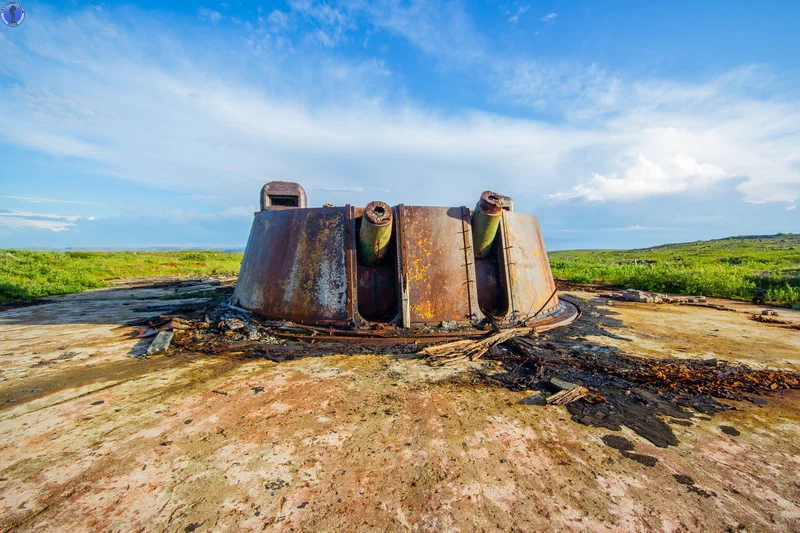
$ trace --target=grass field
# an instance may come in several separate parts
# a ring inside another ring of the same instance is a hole
[[[791,307],[800,307],[800,234],[779,234],[771,236],[733,237],[725,239],[665,245],[645,249],[622,251],[600,250],[562,251],[549,253],[553,273],[556,278],[574,282],[606,284],[651,291],[751,300],[758,288],[766,290],[766,303]]]
[[[751,300],[757,288],[766,289],[766,302],[777,305],[800,307],[800,234],[780,234],[773,236],[739,237],[717,240],[668,245],[630,251],[588,250],[551,252],[549,259],[556,279],[582,283],[598,283],[653,291]],[[0,301],[28,300],[49,295],[70,293],[106,286],[110,279],[155,276],[182,276],[237,273],[243,254],[204,251],[164,252],[38,252],[2,250],[0,254]]]
[[[207,275],[212,274],[238,274],[242,253],[209,252],[204,251],[164,252],[36,252],[12,250],[1,250],[0,255],[0,301],[32,299],[49,295],[79,292],[88,289],[107,286],[109,280],[134,277]]]

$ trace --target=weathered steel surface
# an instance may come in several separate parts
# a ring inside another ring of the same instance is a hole
[[[474,266],[465,258],[464,232],[469,230],[469,224],[465,224],[464,213],[461,208],[400,206],[398,210],[400,215],[402,270],[405,274],[404,282],[408,308],[407,319],[411,326],[437,324],[443,321],[453,321],[467,323],[481,318],[477,309],[477,297],[474,291]]]
[[[307,324],[338,325],[370,330],[376,322],[413,329],[449,322],[476,325],[488,316],[504,325],[561,320],[568,315],[558,301],[538,223],[534,216],[514,212],[512,198],[485,190],[474,212],[464,207],[390,206],[382,202],[372,202],[365,208],[351,206],[305,209],[305,194],[298,184],[271,181],[262,190],[262,210],[256,214],[233,298],[239,305],[270,318],[285,319]]]
[[[532,319],[536,313],[545,314],[558,308],[558,300],[555,294],[556,287],[552,275],[537,218],[525,213],[504,211],[502,215],[502,249],[506,267],[511,311],[508,319],[513,320]]]
[[[262,187],[260,199],[260,206],[262,211],[270,207],[281,206],[288,207],[307,208],[307,199],[305,191],[299,184],[291,182],[273,181],[266,184]]]
[[[264,211],[256,215],[242,264],[234,296],[241,306],[255,311],[263,316],[312,323],[350,323],[353,315],[348,295],[349,285],[347,250],[353,248],[348,242],[348,207],[333,208],[281,209]]]
[[[475,260],[475,267],[477,290],[479,306],[483,313],[492,317],[501,318],[505,317],[509,311],[507,289],[504,276],[504,271],[496,259],[489,258]]]
[[[357,278],[358,290],[357,294],[358,300],[358,311],[363,319],[371,321],[388,322],[396,317],[399,311],[396,271],[396,264],[387,263],[375,266],[358,265],[358,274]]]

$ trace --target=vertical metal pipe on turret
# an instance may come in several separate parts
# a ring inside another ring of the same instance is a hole
[[[368,266],[379,264],[387,255],[392,234],[392,210],[388,204],[378,201],[372,201],[365,207],[360,228],[358,244],[358,256],[361,262]]]
[[[471,221],[473,241],[474,254],[476,258],[484,258],[488,256],[494,242],[500,222],[501,214],[503,210],[503,196],[491,191],[484,191],[481,196],[473,213]]]

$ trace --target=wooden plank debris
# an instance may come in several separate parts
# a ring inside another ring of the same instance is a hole
[[[468,359],[475,360],[479,358],[491,348],[496,345],[507,341],[512,338],[528,334],[532,331],[530,328],[510,328],[512,329],[502,330],[492,335],[480,339],[474,340],[468,339],[455,341],[435,346],[425,348],[420,353],[430,359],[430,363],[438,366]]]
[[[169,346],[173,336],[173,331],[168,330],[158,332],[147,351],[147,355],[152,355],[164,353],[169,349]]]
[[[589,394],[589,390],[582,386],[576,386],[572,388],[563,390],[548,397],[547,397],[546,401],[548,405],[565,405],[577,400],[585,397]]]

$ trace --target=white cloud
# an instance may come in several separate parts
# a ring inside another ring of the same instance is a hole
[[[9,210],[0,210],[0,226],[15,229],[43,229],[55,232],[60,232],[65,231],[75,226],[77,221],[82,219],[94,221],[95,217],[87,217],[68,215],[62,215],[46,213],[39,213]]]
[[[198,14],[201,18],[206,19],[215,24],[219,22],[223,17],[221,13],[207,8],[202,7],[197,10]]]
[[[681,217],[674,220],[677,222],[685,223],[706,222],[710,222],[719,221],[724,218],[720,215],[701,215],[697,216]]]
[[[598,141],[587,148],[582,179],[575,185],[552,196],[558,200],[579,197],[593,200],[634,198],[703,189],[713,181],[737,178],[740,182],[737,188],[748,202],[793,202],[800,197],[800,169],[796,164],[796,155],[800,149],[800,101],[793,95],[764,93],[771,77],[763,68],[753,67],[738,69],[698,83],[677,83],[665,80],[628,81],[593,67],[583,70],[570,66],[550,67],[527,62],[516,68],[501,86],[502,93],[537,111],[558,117],[574,128],[605,134],[605,142]]]
[[[49,230],[55,232],[60,232],[65,231],[76,225],[70,222],[43,220],[28,219],[0,214],[0,226],[12,229],[40,229]]]
[[[153,220],[168,220],[175,224],[206,222],[220,222],[232,219],[251,219],[257,209],[253,206],[238,205],[224,208],[214,211],[203,211],[194,208],[138,206],[134,208],[123,208],[122,216],[132,220],[146,218]],[[94,217],[79,217],[88,220],[94,220]]]
[[[550,22],[554,22],[557,17],[557,13],[551,12],[540,19],[541,22],[545,22],[546,23]]]
[[[517,23],[522,15],[531,8],[528,6],[520,6],[514,15],[512,15],[508,18],[508,22],[513,25]],[[507,15],[511,12],[506,9],[505,12]]]
[[[36,150],[94,161],[105,173],[154,187],[249,199],[263,182],[272,179],[298,180],[308,187],[357,187],[373,179],[378,189],[404,189],[405,199],[421,201],[445,193],[438,201],[461,196],[450,184],[454,180],[475,182],[474,189],[483,190],[482,182],[493,176],[501,184],[543,173],[553,161],[551,152],[541,141],[553,135],[565,138],[564,147],[573,143],[568,132],[558,132],[547,125],[475,112],[448,116],[409,103],[387,104],[361,92],[363,75],[374,77],[374,69],[360,74],[347,64],[319,70],[310,87],[324,86],[333,100],[314,106],[303,101],[304,92],[279,97],[259,86],[240,82],[233,70],[220,77],[215,62],[193,63],[191,56],[176,57],[179,67],[151,61],[147,49],[121,51],[122,42],[137,40],[106,21],[82,19],[82,26],[34,27],[20,49],[37,60],[19,71],[23,84],[13,89],[18,102],[30,102],[0,116],[0,139]],[[62,98],[46,118],[31,118],[37,96],[48,91]],[[49,47],[52,40],[63,38],[65,31],[70,33],[71,48]],[[93,115],[76,120],[68,119],[73,108],[89,109]],[[272,80],[275,85],[287,85],[296,74],[294,70]],[[344,72],[340,88],[335,83],[340,71]],[[111,36],[97,44],[98,35]]]
[[[178,39],[165,28],[158,32],[115,24],[100,15],[79,16],[80,21],[42,16],[12,39],[0,33],[0,45],[9,50],[4,68],[14,71],[18,85],[0,87],[0,98],[20,103],[0,113],[0,141],[54,155],[89,161],[103,174],[168,191],[217,197],[220,205],[256,204],[258,188],[269,179],[295,180],[316,193],[310,201],[317,204],[336,199],[339,191],[352,192],[351,204],[373,200],[444,205],[470,201],[463,196],[491,187],[536,203],[542,198],[615,201],[702,190],[710,184],[737,179],[739,190],[749,202],[793,202],[800,197],[799,136],[800,104],[796,97],[750,96],[747,89],[761,82],[763,72],[744,69],[693,84],[658,80],[632,81],[595,67],[544,65],[528,60],[494,60],[499,99],[555,120],[512,117],[466,109],[445,113],[407,99],[403,90],[385,90],[392,80],[383,63],[344,61],[305,55],[265,53],[254,44],[231,61],[230,48],[204,34]],[[451,12],[436,13],[424,2],[364,4],[352,3],[344,12],[366,12],[377,27],[402,35],[437,58],[467,50],[465,61],[492,61],[462,12],[437,26]],[[320,14],[313,20],[340,20],[313,2],[295,2],[292,7]],[[158,50],[173,50],[160,61],[151,61]],[[236,37],[248,43],[257,37],[247,32]]]
[[[635,200],[653,196],[678,193],[706,186],[712,183],[732,176],[719,167],[710,164],[700,163],[686,154],[679,154],[662,163],[655,163],[640,153],[630,161],[623,163],[621,170],[607,176],[595,173],[588,183],[574,186],[571,191],[551,194],[550,198],[560,200],[583,198],[589,201],[628,200]]]
[[[614,233],[623,232],[662,232],[679,230],[682,228],[670,227],[653,227],[638,224],[622,227],[613,227],[599,228],[595,227],[585,228],[573,228],[550,230],[549,233],[568,234]]]
[[[602,115],[615,108],[620,100],[619,93],[625,86],[623,81],[611,76],[602,69],[594,65],[587,66],[572,64],[547,64],[527,59],[498,61],[495,65],[495,81],[499,94],[503,101],[510,101],[540,112],[566,114],[577,119],[593,118]]]
[[[25,218],[34,218],[51,219],[62,220],[70,222],[74,222],[84,217],[79,216],[51,214],[47,213],[39,213],[10,210],[0,210],[0,215]]]
[[[345,41],[347,32],[356,28],[355,22],[343,11],[331,7],[328,3],[311,0],[290,0],[289,5],[292,11],[300,14],[313,23],[317,29],[312,34],[319,43],[326,47],[334,47]]]
[[[289,17],[287,13],[278,10],[274,10],[268,15],[267,19],[273,26],[276,29],[284,29],[288,27],[289,23]]]
[[[377,29],[384,30],[404,38],[424,52],[443,61],[449,68],[466,66],[487,58],[485,41],[476,30],[462,3],[458,2],[436,2],[428,0],[411,0],[407,2],[396,0],[344,0],[340,3],[349,13],[364,17]]]
[[[71,200],[57,199],[41,197],[15,196],[0,196],[0,197],[19,201],[28,203],[47,204],[57,203],[60,204],[68,204],[91,205],[98,205],[97,203],[93,202]]]

